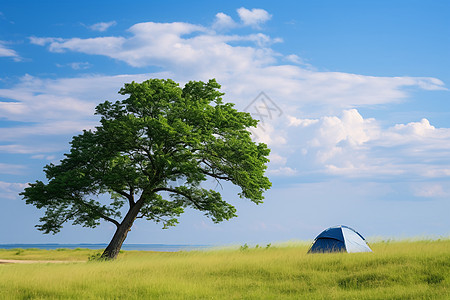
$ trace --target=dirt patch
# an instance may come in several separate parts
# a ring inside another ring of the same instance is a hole
[[[18,264],[23,264],[42,263],[76,263],[85,262],[83,261],[66,261],[48,260],[10,260],[0,259],[0,264],[9,264],[13,263]]]

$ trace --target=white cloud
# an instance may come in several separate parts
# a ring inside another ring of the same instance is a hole
[[[411,143],[419,141],[429,138],[435,141],[446,139],[450,139],[450,131],[446,129],[438,129],[431,125],[427,119],[423,119],[419,122],[411,122],[407,124],[398,124],[391,128],[385,134],[386,141],[391,145],[398,145],[407,143]],[[437,147],[439,148],[446,147],[449,145],[442,144],[438,146],[434,143],[433,147]]]
[[[297,161],[291,167],[296,166],[305,172],[326,173],[334,175],[354,177],[376,177],[383,176],[391,177],[400,175],[419,178],[441,178],[450,176],[450,128],[436,128],[430,124],[428,120],[424,119],[419,122],[413,122],[406,124],[398,124],[384,129],[374,118],[364,119],[356,109],[344,110],[340,116],[327,116],[316,119],[303,119],[291,117],[289,123],[291,129],[287,139],[296,154],[288,159]],[[297,137],[294,143],[293,136]]]
[[[14,59],[16,61],[20,61],[21,59],[17,52],[11,49],[7,48],[4,44],[4,42],[0,41],[0,57],[10,57]]]
[[[63,67],[67,66],[75,70],[85,70],[90,68],[91,66],[92,65],[88,62],[72,62],[74,63],[69,63],[64,65],[58,64],[55,65],[58,67]]]
[[[133,35],[129,37],[115,36],[84,39],[76,38],[69,39],[53,38],[30,38],[31,42],[40,45],[48,45],[50,51],[58,52],[71,51],[107,56],[124,62],[134,67],[157,66],[176,75],[174,79],[183,82],[193,78],[201,80],[216,78],[223,86],[228,98],[234,102],[243,103],[252,99],[260,92],[264,91],[275,99],[282,99],[283,103],[295,108],[313,105],[336,113],[344,108],[400,102],[408,95],[404,87],[417,87],[430,90],[445,89],[443,82],[435,78],[419,77],[379,77],[337,72],[320,72],[301,65],[281,64],[277,62],[284,57],[270,48],[271,44],[282,41],[260,33],[245,35],[220,35],[203,26],[180,22],[168,23],[147,22],[133,25],[128,31]],[[296,57],[288,54],[287,61]]]
[[[47,44],[55,42],[62,42],[65,40],[61,38],[43,38],[37,37],[31,36],[33,37],[29,37],[30,43],[35,45],[44,46]]]
[[[271,166],[272,165],[285,165],[287,161],[287,158],[280,155],[276,153],[272,152],[271,152],[269,156]]]
[[[257,9],[255,8],[250,10],[243,7],[242,7],[237,10],[237,11],[240,18],[244,25],[250,26],[257,27],[262,24],[271,19],[272,16],[265,10],[263,9]]]
[[[97,38],[82,39],[76,38],[66,40],[54,39],[44,39],[47,40],[53,40],[49,46],[50,51],[61,53],[68,49],[84,53],[91,54],[109,55],[115,52],[121,51],[121,49],[125,41],[125,38],[119,37],[101,37]],[[43,42],[38,40],[38,44]]]
[[[7,102],[0,102],[0,117],[15,121],[32,122],[39,122],[43,120],[58,119],[64,120],[71,119],[78,119],[90,112],[92,112],[96,102],[90,101],[83,101],[75,96],[83,92],[76,89],[77,80],[41,80],[41,79],[30,76],[24,76],[19,84],[9,89],[0,89],[0,97],[10,100]],[[74,84],[71,86],[63,86],[63,81]],[[92,85],[88,83],[89,79],[85,78],[86,84]],[[60,81],[60,84],[55,85],[56,81]],[[82,81],[81,77],[78,81]],[[96,79],[92,78],[93,82]],[[78,86],[82,89],[84,87]]]
[[[270,163],[269,161],[268,167],[267,174],[273,176],[294,176],[298,174],[298,172],[294,169],[290,167],[286,166],[287,161],[287,157],[283,156],[280,155],[272,151],[269,156]]]
[[[16,57],[18,56],[16,52],[14,50],[6,48],[4,45],[0,44],[0,57]]]
[[[94,24],[90,26],[87,27],[91,29],[92,30],[102,32],[106,31],[108,29],[112,26],[116,25],[117,23],[116,21],[112,21],[110,22],[102,22]]]
[[[428,198],[443,197],[448,197],[450,194],[448,190],[446,191],[441,183],[416,183],[412,188],[415,196],[420,197]]]
[[[0,194],[1,192],[3,198],[10,199],[15,199],[19,198],[19,193],[23,191],[28,185],[27,183],[12,183],[0,181]]]
[[[40,154],[38,155],[34,155],[30,158],[35,159],[41,159],[41,160],[43,159],[51,161],[56,159],[56,156],[54,155],[47,156],[47,155]]]
[[[299,173],[295,170],[289,167],[280,167],[276,169],[268,169],[267,174],[273,176],[294,176],[298,174]]]
[[[80,120],[67,121],[61,120],[43,120],[38,124],[28,126],[24,126],[11,128],[0,128],[0,136],[2,136],[3,141],[16,141],[20,138],[24,138],[29,136],[33,136],[35,138],[48,136],[55,135],[72,135],[77,133],[81,133],[82,130],[94,129],[98,123],[91,115],[91,120],[86,120],[89,118],[86,116],[84,120],[80,118]]]
[[[74,51],[108,56],[125,62],[133,66],[142,67],[151,65],[162,66],[179,77],[202,78],[216,77],[233,97],[252,99],[257,91],[263,89],[272,96],[294,105],[300,106],[306,104],[332,104],[338,107],[347,107],[390,103],[399,101],[407,95],[403,87],[414,86],[426,89],[445,89],[443,82],[435,78],[389,77],[378,77],[336,72],[320,72],[306,69],[293,65],[279,65],[277,60],[281,55],[266,47],[272,43],[280,41],[260,33],[243,36],[231,35],[217,35],[202,26],[179,22],[169,23],[160,23],[148,22],[134,25],[129,30],[133,36],[129,37],[104,37],[85,39],[74,38],[70,39],[30,37],[31,42],[40,45],[48,44],[51,51]],[[259,47],[236,45],[232,43],[253,41]],[[296,55],[287,55],[288,60],[300,60]],[[224,19],[228,19],[225,14],[219,15]],[[251,12],[243,8],[241,12]],[[189,34],[188,38],[183,36]]]
[[[376,138],[379,134],[379,129],[374,119],[370,119],[364,120],[356,109],[343,111],[341,118],[334,116],[327,116],[323,117],[319,120],[296,120],[296,124],[308,124],[302,127],[313,127],[316,132],[313,134],[313,138],[308,142],[308,147],[317,149],[317,158],[320,162],[325,163],[329,161],[337,155],[344,152],[343,147],[354,148],[360,148],[365,143],[372,139]]]
[[[297,127],[298,126],[303,127],[307,127],[316,123],[320,121],[317,119],[300,119],[289,115],[287,116],[289,123],[288,127],[289,126],[293,126]]]
[[[310,69],[314,69],[314,67],[310,64],[308,63],[303,59],[297,55],[293,54],[292,54],[285,56],[285,60],[288,62],[293,63],[297,65],[300,65],[306,68]]]
[[[24,170],[26,170],[26,167],[22,165],[13,164],[5,163],[0,163],[0,174],[17,175],[23,174]]]
[[[213,28],[216,29],[225,29],[234,28],[238,26],[238,24],[228,15],[224,13],[220,12],[216,14],[214,23],[213,24]]]
[[[123,97],[117,94],[118,90],[122,87],[125,82],[140,81],[146,79],[151,75],[139,74],[134,75],[101,76],[86,76],[75,78],[43,79],[28,75],[23,76],[17,84],[7,89],[0,89],[0,96],[8,101],[0,101],[0,117],[13,121],[28,122],[35,122],[39,124],[43,122],[56,121],[66,122],[67,125],[71,122],[85,122],[87,117],[91,121],[95,106],[106,99],[113,100]]]
[[[29,145],[10,144],[8,145],[0,145],[0,152],[10,153],[23,154],[44,153],[59,151],[65,148],[60,148],[59,149],[57,145],[42,145],[38,147]]]
[[[87,69],[91,67],[91,65],[87,62],[74,62],[69,64],[72,69],[77,70]]]
[[[252,9],[250,10],[243,7],[236,10],[241,21],[241,24],[239,24],[232,19],[232,17],[222,12],[217,13],[212,27],[219,30],[228,29],[245,26],[250,26],[254,28],[259,28],[261,24],[262,24],[271,19],[272,16],[264,9]]]
[[[279,146],[285,144],[287,142],[285,137],[284,137],[282,132],[276,131],[276,130],[273,125],[269,123],[266,123],[262,126],[260,122],[256,128],[251,128],[250,131],[252,134],[252,138],[255,142],[260,143],[264,143],[268,145],[270,147],[275,146]]]

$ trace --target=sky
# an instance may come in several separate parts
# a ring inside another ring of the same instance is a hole
[[[238,188],[226,184],[219,190],[238,210],[238,217],[216,225],[197,211],[186,211],[177,227],[162,230],[160,225],[137,220],[125,243],[206,244],[259,244],[298,240],[311,240],[327,227],[341,224],[350,226],[368,238],[437,238],[450,236],[450,59],[450,2],[445,0],[358,1],[354,0],[280,1],[133,1],[126,4],[112,1],[31,1],[15,0],[0,3],[0,243],[108,243],[114,232],[114,225],[105,223],[93,230],[67,224],[58,235],[45,235],[34,228],[44,212],[24,203],[19,194],[31,182],[45,179],[43,168],[47,163],[57,163],[70,148],[69,142],[73,136],[98,125],[98,117],[93,114],[96,105],[106,100],[113,101],[124,99],[117,93],[124,83],[152,78],[171,78],[183,86],[187,81],[215,78],[222,86],[225,101],[236,103],[236,109],[249,112],[260,121],[258,127],[252,130],[254,141],[267,143],[271,151],[267,174],[273,185],[259,206],[237,196]]]

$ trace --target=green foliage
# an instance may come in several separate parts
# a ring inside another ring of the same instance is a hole
[[[239,247],[240,252],[241,251],[245,251],[251,248],[249,246],[246,242],[245,244]],[[271,247],[271,243],[267,244],[264,248],[265,249],[269,249]],[[262,247],[258,244],[256,244],[255,247],[255,249],[262,249]]]
[[[102,253],[96,253],[88,256],[88,261],[92,262],[93,261],[99,262],[100,261],[108,261],[108,259],[103,257],[102,258]]]
[[[240,246],[240,251],[245,251],[249,249],[249,247],[246,242],[243,246]]]
[[[446,279],[445,278],[442,274],[430,274],[426,276],[424,281],[428,284],[439,284]]]
[[[252,142],[248,128],[258,124],[248,113],[240,112],[233,108],[233,104],[223,102],[219,84],[213,79],[206,83],[190,81],[182,89],[172,80],[151,79],[140,83],[126,83],[119,93],[129,97],[122,101],[100,103],[95,112],[101,117],[99,126],[94,130],[85,131],[72,139],[70,151],[58,165],[48,164],[44,169],[48,182],[35,181],[21,194],[27,203],[46,210],[37,228],[45,233],[57,233],[67,221],[87,227],[96,227],[102,219],[113,223],[118,227],[122,225],[121,209],[128,204],[129,225],[136,217],[162,223],[164,228],[177,225],[179,216],[188,208],[193,208],[201,211],[216,223],[236,216],[236,209],[224,200],[219,192],[203,188],[202,183],[210,179],[229,182],[241,188],[239,196],[258,204],[264,199],[263,192],[270,188],[271,183],[264,175],[270,151],[265,144]],[[109,196],[110,202],[104,203],[104,194]]]

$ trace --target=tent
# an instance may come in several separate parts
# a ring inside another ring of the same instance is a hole
[[[339,226],[331,227],[325,230],[316,237],[313,244],[307,253],[343,252],[351,253],[356,252],[372,252],[365,240],[360,234],[353,229],[347,226],[341,225]]]

